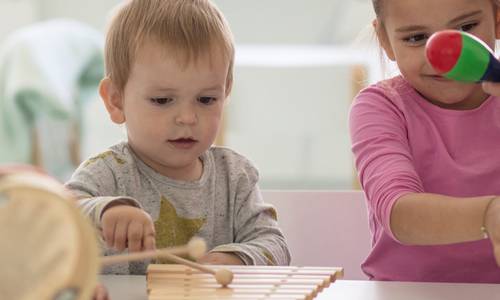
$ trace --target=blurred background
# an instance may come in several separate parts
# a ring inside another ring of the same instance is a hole
[[[237,46],[234,89],[226,109],[225,121],[217,143],[230,147],[250,158],[260,170],[261,186],[265,189],[351,189],[357,187],[348,133],[348,111],[354,95],[363,87],[383,78],[379,52],[370,27],[373,18],[371,1],[365,0],[214,0],[228,19],[233,31]],[[102,47],[104,31],[111,11],[121,0],[0,0],[0,132],[0,163],[17,162],[28,162],[42,165],[48,172],[65,181],[80,161],[125,138],[124,129],[111,123],[97,94],[97,85],[102,73]]]

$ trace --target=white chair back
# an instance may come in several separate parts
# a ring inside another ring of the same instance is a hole
[[[265,201],[274,205],[278,212],[278,221],[286,237],[292,256],[292,265],[307,266],[334,266],[343,267],[345,272],[345,279],[364,279],[368,278],[361,271],[360,265],[369,252],[371,236],[369,230],[364,195],[363,191],[303,191],[263,190],[263,196]]]

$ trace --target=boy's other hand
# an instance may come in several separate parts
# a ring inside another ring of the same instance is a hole
[[[208,253],[202,257],[198,260],[198,263],[212,265],[244,265],[244,262],[236,255],[232,253],[218,252],[210,252],[212,253]]]
[[[116,205],[105,210],[101,219],[103,237],[108,247],[113,248],[120,252],[127,248],[131,252],[135,252],[155,249],[155,232],[153,222],[149,214],[141,209],[135,207],[124,205]]]
[[[109,296],[107,289],[100,283],[99,282],[94,291],[93,300],[108,300],[110,299]]]

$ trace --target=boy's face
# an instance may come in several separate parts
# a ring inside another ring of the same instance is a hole
[[[492,48],[495,44],[497,21],[496,10],[491,0],[384,0],[383,5],[382,26],[376,23],[377,30],[380,40],[390,59],[395,60],[403,76],[428,100],[442,107],[454,109],[468,109],[476,107],[487,97],[478,84],[466,84],[448,80],[438,75],[427,61],[425,55],[425,44],[430,35],[440,30],[451,29],[463,30],[477,36]]]
[[[129,143],[136,154],[146,163],[158,172],[173,179],[188,180],[198,179],[200,173],[200,155],[211,146],[216,137],[222,117],[223,107],[228,93],[227,86],[228,62],[216,51],[207,51],[215,54],[211,57],[202,57],[195,63],[190,63],[184,66],[174,54],[155,43],[148,42],[138,52],[127,83],[121,96],[123,105],[121,111],[127,130]]]

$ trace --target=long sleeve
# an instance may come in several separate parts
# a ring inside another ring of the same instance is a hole
[[[119,195],[117,186],[118,184],[114,172],[108,165],[106,161],[106,155],[111,152],[105,152],[105,153],[90,159],[80,165],[71,178],[65,185],[74,195],[78,200],[78,205],[84,214],[88,216],[96,228],[101,228],[100,220],[103,210],[111,203],[116,204],[118,203],[137,207],[141,207],[139,203],[132,198],[125,195]]]
[[[367,198],[369,209],[379,224],[381,224],[386,232],[393,237],[390,227],[390,215],[392,207],[398,198],[407,193],[423,191],[422,184],[415,168],[412,154],[409,146],[405,119],[402,110],[378,90],[373,88],[366,90],[359,95],[350,112],[350,131],[353,151],[360,181]]]
[[[285,238],[278,225],[276,210],[271,205],[264,203],[258,184],[259,177],[258,172],[248,160],[240,156],[225,153],[226,162],[230,169],[227,173],[232,175],[229,180],[231,183],[233,192],[229,198],[233,199],[231,207],[232,214],[231,218],[233,227],[233,243],[220,245],[215,248],[211,251],[234,252],[248,265],[288,265],[290,262],[290,253],[287,246]]]
[[[84,215],[88,216],[90,220],[96,229],[102,230],[101,221],[101,216],[106,207],[111,204],[118,204],[134,206],[140,208],[142,208],[138,201],[123,192],[124,183],[118,179],[119,175],[117,173],[120,168],[119,166],[124,164],[127,158],[113,151],[106,151],[82,163],[70,179],[65,185],[74,195],[78,200],[78,205]],[[105,274],[131,274],[131,268],[138,268],[138,274],[144,273],[145,265],[140,263],[122,263],[104,267],[101,271]],[[107,247],[101,235],[98,238],[103,255],[109,255],[118,254],[118,252]]]
[[[261,194],[257,186],[243,199],[241,207],[238,210],[235,227],[235,243],[223,245],[214,248],[212,251],[230,252],[234,252],[248,265],[289,265],[290,261],[290,254],[284,237],[278,226],[276,210],[270,205],[263,202]]]

